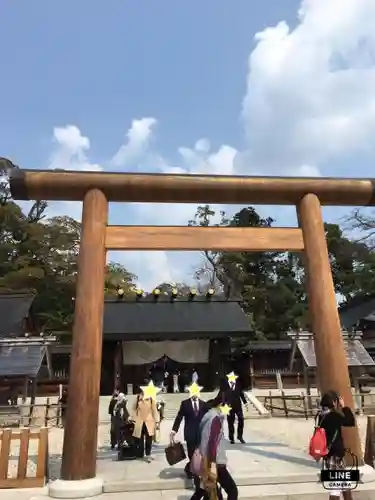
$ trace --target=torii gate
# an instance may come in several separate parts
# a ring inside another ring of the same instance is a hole
[[[375,206],[375,179],[295,178],[211,176],[57,171],[17,170],[11,171],[10,185],[15,200],[83,201],[82,227],[73,332],[73,339],[69,383],[69,404],[64,439],[62,469],[62,479],[70,481],[94,478],[96,473],[97,429],[100,389],[104,295],[104,276],[107,250],[200,250],[205,249],[217,251],[304,251],[310,312],[321,391],[333,389],[340,393],[348,405],[354,407],[325,236],[321,205]],[[292,228],[234,228],[210,227],[108,226],[108,202],[194,203],[225,204],[296,205],[300,227]],[[345,445],[361,459],[362,455],[358,429],[345,429]]]

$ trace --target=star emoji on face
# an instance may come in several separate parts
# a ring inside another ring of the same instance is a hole
[[[235,383],[238,377],[233,371],[232,372],[226,375],[229,383]]]
[[[141,386],[141,389],[144,395],[144,399],[149,399],[151,398],[155,400],[157,395],[160,391],[162,389],[157,388],[151,380],[147,386]]]
[[[187,388],[189,393],[190,397],[200,397],[200,394],[203,387],[199,386],[196,382],[194,382]]]
[[[224,416],[228,416],[228,415],[230,412],[232,408],[227,404],[223,405],[222,404],[219,408],[221,412]]]

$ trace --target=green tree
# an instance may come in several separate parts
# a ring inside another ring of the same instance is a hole
[[[106,267],[105,287],[105,291],[107,295],[116,295],[119,287],[124,291],[124,297],[134,296],[136,289],[136,285],[133,281],[138,278],[133,274],[128,271],[122,264],[114,262],[110,262]]]
[[[206,263],[196,271],[196,278],[205,279],[211,284],[219,282],[228,297],[241,297],[243,307],[249,318],[250,327],[255,331],[258,338],[281,338],[289,328],[295,329],[305,325],[307,320],[306,296],[303,285],[303,272],[301,265],[300,257],[289,253],[261,252],[205,252]],[[232,218],[228,218],[225,213],[221,213],[219,225],[230,227],[272,227],[274,220],[269,217],[261,217],[253,207],[246,207],[237,212]],[[195,219],[190,224],[205,226],[211,225],[211,220],[216,214],[210,206],[198,207]]]
[[[178,294],[178,296],[188,296],[190,291],[192,287],[190,287],[186,284],[181,282],[164,282],[159,284],[154,288],[157,288],[163,293],[170,295],[173,290],[177,290]]]
[[[349,302],[355,299],[357,300],[375,292],[375,252],[368,246],[366,242],[348,238],[338,224],[325,224],[327,243],[334,282],[336,292],[343,296],[345,302]]]
[[[195,275],[200,281],[210,285],[218,284],[228,296],[241,298],[244,309],[248,315],[250,324],[260,338],[281,338],[288,329],[309,328],[308,304],[305,283],[305,274],[301,255],[288,252],[281,253],[267,252],[237,252],[233,253],[223,252],[204,252],[202,265],[198,268]],[[364,238],[349,238],[338,224],[325,224],[327,243],[335,290],[346,302],[358,301],[369,295],[374,294],[375,288],[375,253],[371,244],[371,224],[375,225],[370,219],[359,219],[367,232]],[[268,217],[262,218],[253,207],[247,207],[242,209],[231,218],[227,217],[225,213],[220,213],[220,222],[215,225],[246,227],[272,227],[274,220]],[[195,219],[188,224],[206,226],[211,225],[216,215],[211,206],[207,205],[198,207]]]
[[[206,289],[211,287],[221,292],[226,285],[228,289],[227,278],[223,273],[220,264],[221,253],[204,250],[201,255],[201,264],[195,272],[194,277],[197,282],[198,288],[202,294],[205,289]],[[199,207],[198,205],[194,218],[188,222],[189,226],[201,227],[214,226],[226,226],[229,222],[224,211],[220,212],[220,219],[218,223],[214,224],[212,222],[212,218],[215,217],[216,213],[210,205],[204,205]]]
[[[26,215],[22,210],[11,198],[7,178],[8,168],[16,168],[0,158],[0,293],[17,292],[33,292],[36,296],[33,306],[40,323],[40,327],[49,330],[67,330],[71,328],[74,312],[74,301],[76,285],[81,227],[79,222],[67,216],[61,216],[48,219],[46,215],[47,203],[43,201],[34,202]],[[135,276],[127,271],[125,267],[117,263],[109,263],[106,270],[105,290],[110,294],[114,294],[120,285],[128,295],[135,287],[134,282]]]

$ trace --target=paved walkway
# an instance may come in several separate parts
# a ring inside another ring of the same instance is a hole
[[[317,467],[314,461],[300,451],[292,449],[287,445],[268,438],[258,433],[252,433],[251,422],[247,421],[245,429],[246,445],[237,444],[232,445],[228,442],[226,446],[228,458],[228,465],[236,477],[242,477],[285,476],[292,474],[307,474],[316,477]],[[147,481],[154,482],[158,480],[169,480],[184,477],[183,470],[185,463],[171,467],[166,463],[164,450],[169,441],[169,435],[172,425],[171,421],[163,421],[160,444],[154,446],[153,454],[154,460],[149,464],[140,461],[120,462],[116,461],[116,455],[106,446],[102,447],[98,453],[97,474],[108,483],[117,482],[143,482]],[[277,425],[277,422],[270,420],[268,425]]]
[[[99,429],[99,439],[100,447],[98,451],[97,474],[105,480],[106,492],[126,491],[133,492],[132,500],[144,498],[139,490],[164,488],[163,495],[171,499],[176,497],[180,499],[189,498],[192,492],[187,490],[192,486],[185,482],[183,473],[184,463],[171,467],[166,463],[164,449],[168,443],[172,421],[163,421],[162,426],[160,444],[155,445],[153,452],[154,460],[149,464],[140,461],[118,462],[116,453],[109,449],[109,426],[101,425]],[[227,443],[228,464],[239,485],[251,484],[266,484],[260,488],[267,488],[266,483],[284,482],[286,484],[296,481],[292,476],[305,477],[303,481],[316,482],[317,466],[305,453],[292,449],[286,444],[270,438],[257,430],[253,432],[250,420],[245,423],[245,445]],[[3,490],[0,497],[5,500],[30,500],[34,497],[41,498],[41,491],[7,491]],[[59,456],[55,455],[52,461],[52,467],[51,471],[54,477],[58,477],[61,461]],[[271,426],[277,425],[277,421],[269,419],[267,423]],[[156,499],[161,495],[161,491],[154,491],[153,495]],[[179,435],[182,435],[182,427]]]
[[[229,466],[241,490],[241,499],[256,498],[245,493],[263,490],[262,494],[276,490],[280,493],[285,490],[291,494],[290,487],[297,491],[304,487],[309,493],[311,488],[315,488],[318,494],[319,487],[316,483],[318,469],[314,461],[309,458],[306,451],[312,427],[312,422],[270,418],[265,420],[245,421],[245,445],[227,443]],[[125,500],[132,495],[131,500],[143,500],[144,494],[140,490],[162,488],[165,492],[156,491],[152,493],[154,499],[172,500],[176,499],[183,500],[190,498],[189,485],[184,482],[183,463],[170,468],[165,459],[164,449],[168,442],[172,421],[163,421],[160,444],[154,446],[153,454],[154,460],[149,464],[137,461],[126,462],[118,462],[116,453],[109,449],[109,426],[101,424],[98,430],[98,448],[97,474],[105,480],[107,492],[126,491],[130,493],[121,493],[121,498]],[[59,477],[62,430],[55,430],[50,432],[54,448],[51,471],[54,477]],[[21,491],[1,490],[1,500],[29,500],[36,497],[40,500],[42,491],[25,490]],[[289,442],[285,441],[286,434],[279,440],[277,434],[283,435],[285,428],[293,439]],[[120,500],[120,495],[109,497],[109,493],[104,495],[103,500]],[[295,446],[295,440],[299,439],[299,450]],[[182,436],[183,428],[178,435]],[[276,486],[279,482],[285,485]],[[292,484],[297,482],[305,484]]]
[[[227,443],[229,465],[239,485],[263,485],[264,491],[272,488],[271,484],[276,482],[292,483],[304,477],[303,482],[316,481],[317,468],[315,463],[309,458],[306,451],[313,427],[313,420],[277,418],[245,420],[245,445]],[[97,472],[106,481],[106,491],[126,490],[134,492],[144,489],[146,482],[160,488],[161,482],[166,490],[174,490],[165,495],[167,499],[184,498],[183,490],[189,495],[184,479],[183,468],[185,464],[179,464],[170,468],[165,459],[164,449],[168,442],[172,421],[163,421],[161,432],[161,443],[154,447],[154,461],[150,464],[137,461],[127,462],[118,462],[116,453],[109,449],[109,425],[103,422],[98,429],[98,449]],[[59,477],[61,458],[63,429],[50,429],[51,476],[55,478]],[[2,500],[27,500],[40,495],[41,491],[25,490],[20,491],[0,490]],[[100,421],[108,420],[108,398],[102,398],[100,408]],[[364,440],[366,425],[366,418],[358,418],[362,440]],[[138,500],[140,493],[134,493],[131,500]],[[14,465],[17,460],[17,453],[14,449]],[[29,452],[34,456],[36,452],[33,447]],[[155,490],[155,499],[161,495]],[[123,500],[127,498],[125,493],[121,493]],[[295,488],[303,487],[295,483]],[[182,436],[182,428],[178,436]],[[250,486],[242,486],[246,489]],[[34,469],[34,459],[32,464]]]

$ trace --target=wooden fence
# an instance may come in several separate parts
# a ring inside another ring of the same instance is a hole
[[[46,404],[34,404],[30,405],[22,404],[14,406],[9,405],[5,406],[0,406],[0,428],[19,427],[58,427],[62,425],[62,406],[57,403],[50,403],[50,399],[48,397]]]
[[[271,390],[269,395],[264,398],[263,404],[266,409],[270,412],[271,416],[298,417],[303,417],[307,419],[313,415],[313,403],[309,397],[304,394],[296,395],[287,395],[283,392],[278,395],[272,395]]]
[[[0,452],[0,488],[34,488],[44,486],[48,472],[48,428],[43,428],[36,430],[32,430],[28,428],[20,429],[6,429],[0,430],[0,441],[1,445]],[[36,451],[30,451],[30,441],[37,440]],[[14,441],[19,441],[19,446],[16,446],[17,452],[13,454],[12,445]],[[8,470],[13,468],[12,461],[17,461],[16,470],[15,474]],[[30,472],[30,468],[35,468],[35,474]],[[14,458],[18,453],[18,460]],[[36,464],[34,463],[35,458]]]
[[[270,412],[271,416],[278,417],[300,417],[308,419],[308,418],[316,415],[320,398],[318,395],[313,395],[309,396],[304,393],[297,395],[289,395],[282,391],[278,394],[272,394],[271,390],[268,396],[257,398],[262,402],[266,409]],[[360,394],[354,393],[353,396],[357,413],[358,414],[370,415],[375,413],[375,394],[362,393]]]

